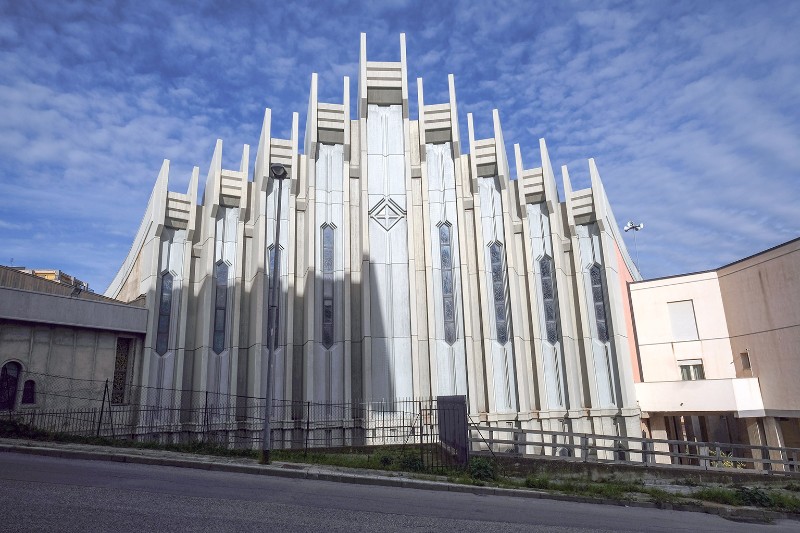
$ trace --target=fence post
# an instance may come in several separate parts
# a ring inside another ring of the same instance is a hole
[[[101,408],[96,432],[96,436],[99,437],[103,418],[104,407],[106,398],[106,394],[108,391],[108,379],[106,379],[105,386],[103,393],[103,397],[101,401]]]
[[[109,400],[109,419],[111,427],[112,439],[115,439],[115,434],[113,418],[113,413],[111,399],[111,395],[109,389],[108,378],[105,384],[105,393]]]
[[[208,395],[209,393],[207,389],[205,392],[204,415],[204,425],[203,436],[205,441],[208,442],[208,427],[209,423],[208,414]]]
[[[771,458],[768,450],[766,446],[762,446],[760,449],[762,466],[764,471],[769,471],[773,468],[770,462],[769,462]]]
[[[420,429],[420,436],[419,443],[420,457],[421,465],[424,465],[423,447],[424,439],[423,434],[424,436],[424,423],[422,409],[422,400],[418,400],[419,411]]]
[[[589,445],[588,438],[586,434],[582,434],[580,438],[580,446],[583,463],[588,461]]]
[[[307,402],[306,423],[306,429],[304,443],[304,456],[307,456],[308,447],[308,443],[310,430],[310,414],[311,402],[309,401]]]
[[[709,447],[705,445],[702,445],[697,448],[698,454],[699,465],[703,467],[703,468],[707,470],[710,462],[708,457],[709,455]]]

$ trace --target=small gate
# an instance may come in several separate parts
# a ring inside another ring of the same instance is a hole
[[[421,405],[421,443],[420,450],[423,455],[423,462],[425,469],[441,470],[453,467],[464,467],[468,461],[469,449],[466,396],[439,396],[436,401]]]

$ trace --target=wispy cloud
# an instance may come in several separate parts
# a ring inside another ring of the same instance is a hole
[[[455,73],[462,126],[472,111],[479,137],[491,136],[491,108],[499,107],[508,148],[519,141],[527,164],[536,164],[538,137],[546,137],[554,165],[568,164],[577,188],[589,185],[586,158],[595,157],[618,220],[643,220],[647,227],[637,237],[643,272],[652,276],[707,269],[797,236],[800,232],[796,206],[800,203],[800,34],[796,31],[800,5],[792,2],[660,3],[606,3],[502,2],[492,9],[484,2],[338,2],[263,3],[259,2],[171,4],[152,3],[4,2],[0,24],[0,238],[4,261],[62,268],[103,290],[126,255],[163,157],[172,160],[171,188],[184,191],[193,165],[206,170],[216,138],[224,139],[223,165],[237,168],[242,144],[256,145],[264,106],[273,108],[274,135],[288,137],[292,111],[305,112],[311,71],[320,73],[320,98],[340,102],[343,76],[350,76],[355,105],[359,31],[367,31],[369,59],[398,60],[398,33],[407,32],[410,86],[414,93],[416,76],[424,77],[427,103],[447,101],[447,74]]]

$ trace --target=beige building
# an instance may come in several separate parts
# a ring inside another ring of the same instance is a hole
[[[652,437],[775,446],[800,447],[800,398],[797,393],[800,376],[800,238],[711,271],[637,282],[630,285],[641,371],[635,387],[645,426]]]
[[[79,288],[82,290],[89,290],[88,283],[82,281],[60,270],[54,269],[30,269],[23,267],[11,266],[6,268],[8,268],[16,270],[52,281],[70,286]]]
[[[17,411],[83,409],[86,399],[103,397],[104,381],[108,380],[110,400],[115,403],[125,402],[128,388],[142,360],[141,356],[148,311],[139,305],[144,302],[124,303],[14,269],[0,266],[0,411]]]

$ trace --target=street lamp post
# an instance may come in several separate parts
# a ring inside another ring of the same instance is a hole
[[[636,268],[639,269],[641,275],[639,258],[638,249],[636,238],[637,233],[644,228],[644,223],[635,224],[633,221],[628,221],[623,228],[625,232],[632,230],[634,231],[634,244],[636,256]]]
[[[272,258],[272,271],[269,277],[270,284],[268,315],[268,370],[266,384],[266,401],[261,460],[261,464],[270,464],[271,440],[271,421],[274,390],[274,365],[275,353],[278,347],[278,318],[279,296],[280,259],[280,248],[279,239],[280,235],[282,188],[283,181],[289,177],[285,167],[280,164],[271,164],[270,169],[270,176],[278,185],[276,201],[276,213],[275,234]],[[269,272],[270,260],[268,252],[267,257],[267,271]]]

